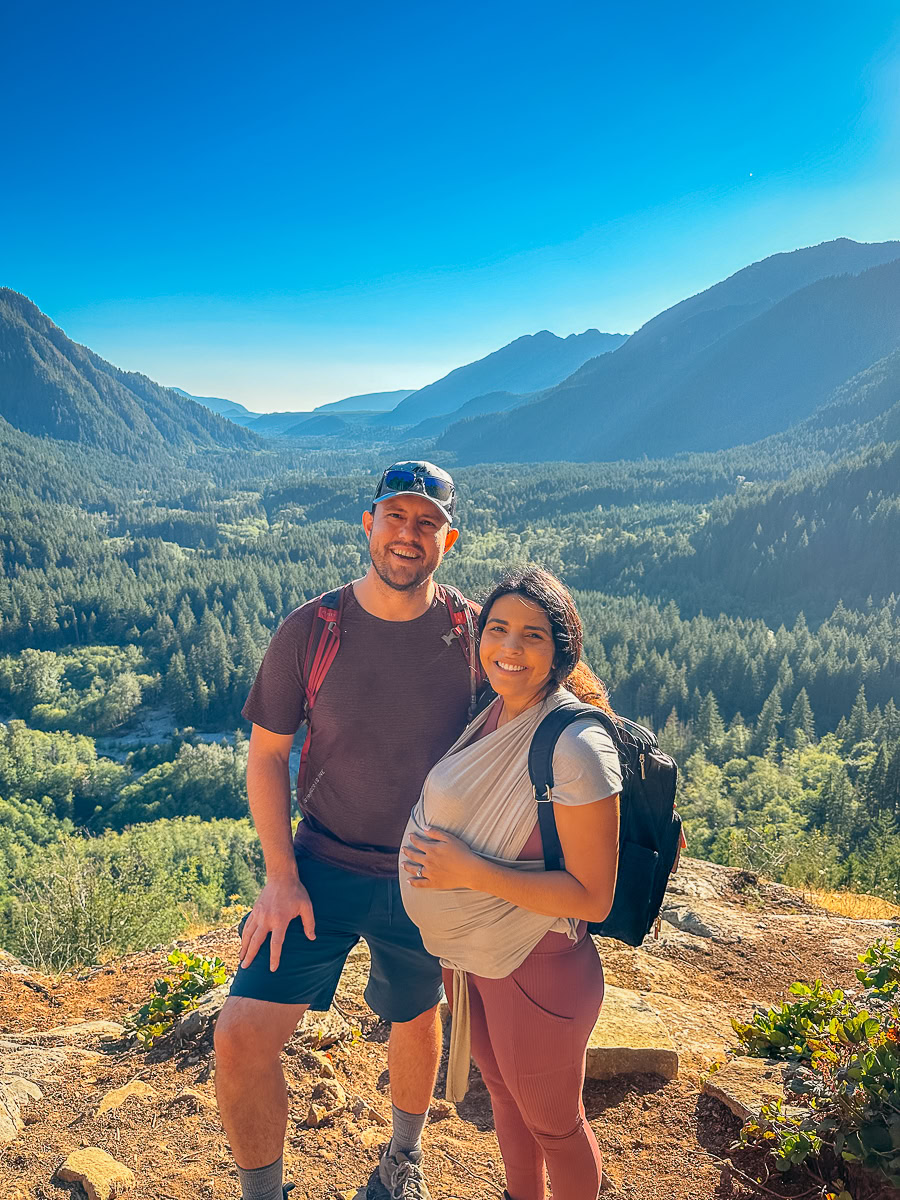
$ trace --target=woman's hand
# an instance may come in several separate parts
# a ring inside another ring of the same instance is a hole
[[[473,869],[480,861],[478,857],[463,841],[441,830],[428,828],[424,834],[410,833],[410,844],[403,846],[403,852],[406,856],[402,864],[403,868],[411,877],[409,882],[412,887],[447,889],[472,887]]]

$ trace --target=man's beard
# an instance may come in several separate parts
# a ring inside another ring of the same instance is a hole
[[[376,573],[385,585],[399,592],[413,591],[422,586],[434,572],[424,564],[417,564],[420,569],[414,571],[413,575],[404,575],[403,579],[392,576],[393,565],[389,563],[386,552],[377,556],[370,551],[370,558]]]

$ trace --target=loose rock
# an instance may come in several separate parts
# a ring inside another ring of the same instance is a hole
[[[16,1076],[0,1077],[0,1147],[13,1140],[24,1124],[20,1111],[32,1100],[39,1100],[43,1098],[42,1092],[32,1081]]]
[[[386,1139],[382,1128],[374,1127],[370,1127],[362,1131],[359,1135],[359,1141],[365,1148],[371,1148],[382,1145]]]
[[[781,1061],[748,1057],[736,1057],[703,1080],[702,1089],[704,1093],[718,1100],[743,1121],[758,1116],[763,1105],[784,1098],[786,1080],[790,1078],[796,1068]],[[786,1106],[784,1111],[789,1113],[799,1111]]]
[[[153,1049],[154,1056],[172,1052],[185,1042],[194,1041],[213,1027],[217,1018],[229,995],[231,980],[213,989],[203,997],[196,1008],[184,1014],[171,1031],[158,1041]]]
[[[102,1100],[96,1112],[96,1116],[117,1109],[130,1098],[136,1098],[146,1102],[158,1096],[157,1090],[139,1079],[135,1078],[124,1085],[107,1093]]]
[[[302,1045],[315,1049],[324,1050],[351,1036],[351,1028],[345,1019],[333,1009],[326,1012],[307,1010],[295,1036]]]
[[[386,1127],[391,1123],[375,1109],[370,1106],[365,1100],[358,1096],[352,1098],[348,1106],[351,1113],[358,1118],[363,1118],[371,1123]]]
[[[704,922],[696,913],[689,909],[676,907],[666,907],[660,914],[663,920],[684,932],[703,938],[710,938],[716,935],[716,931]]]
[[[10,1052],[0,1052],[0,1075],[16,1075],[32,1081],[46,1080],[55,1077],[68,1060],[77,1059],[85,1063],[97,1060],[102,1056],[94,1052],[68,1047],[46,1047],[26,1046]]]
[[[312,1095],[314,1100],[322,1101],[329,1109],[346,1106],[347,1098],[343,1087],[336,1079],[321,1079],[314,1089]]]
[[[304,1123],[309,1128],[314,1129],[318,1128],[332,1115],[326,1105],[313,1102],[309,1107],[307,1115]]]
[[[196,1089],[189,1087],[185,1087],[176,1096],[169,1101],[169,1108],[179,1103],[185,1103],[190,1105],[196,1110],[202,1107],[215,1111],[217,1107],[215,1100]]]
[[[132,1171],[117,1161],[105,1151],[95,1146],[72,1152],[58,1170],[57,1176],[60,1181],[80,1184],[87,1195],[87,1200],[108,1200],[121,1195],[135,1184],[135,1177]]]

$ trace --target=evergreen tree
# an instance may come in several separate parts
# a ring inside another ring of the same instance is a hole
[[[848,748],[854,744],[868,739],[870,731],[870,719],[867,705],[864,684],[859,689],[848,719],[845,735],[845,744]]]
[[[696,743],[705,748],[711,758],[715,761],[725,739],[725,726],[720,714],[716,698],[712,691],[708,691],[703,697],[699,709],[699,713],[696,719],[694,729]]]
[[[858,807],[854,791],[843,764],[832,769],[823,787],[821,799],[825,828],[832,834],[849,842],[856,825]]]
[[[796,747],[806,744],[812,744],[815,740],[815,729],[813,713],[805,687],[800,690],[796,697],[787,720],[786,729],[786,739],[791,746]]]
[[[776,685],[772,690],[763,705],[754,731],[753,746],[755,753],[772,756],[776,750],[781,731],[783,715],[780,691]]]
[[[870,817],[874,816],[887,806],[887,811],[893,811],[893,805],[888,803],[887,788],[888,755],[883,742],[879,748],[864,781],[863,792],[867,811]]]
[[[900,745],[896,745],[885,770],[884,785],[884,803],[886,808],[900,818]]]

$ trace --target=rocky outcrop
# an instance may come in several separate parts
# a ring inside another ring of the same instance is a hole
[[[118,1022],[107,1020],[92,1020],[52,1028],[44,1031],[13,1034],[8,1035],[9,1040],[32,1045],[48,1045],[52,1046],[67,1045],[85,1047],[102,1045],[122,1039],[126,1031],[124,1026]]]
[[[608,1079],[619,1075],[653,1073],[667,1079],[675,1079],[678,1073],[678,1055],[671,1038],[660,1018],[640,995],[626,989],[608,986],[605,991],[602,1009],[588,1043],[586,1073],[588,1078]]]

